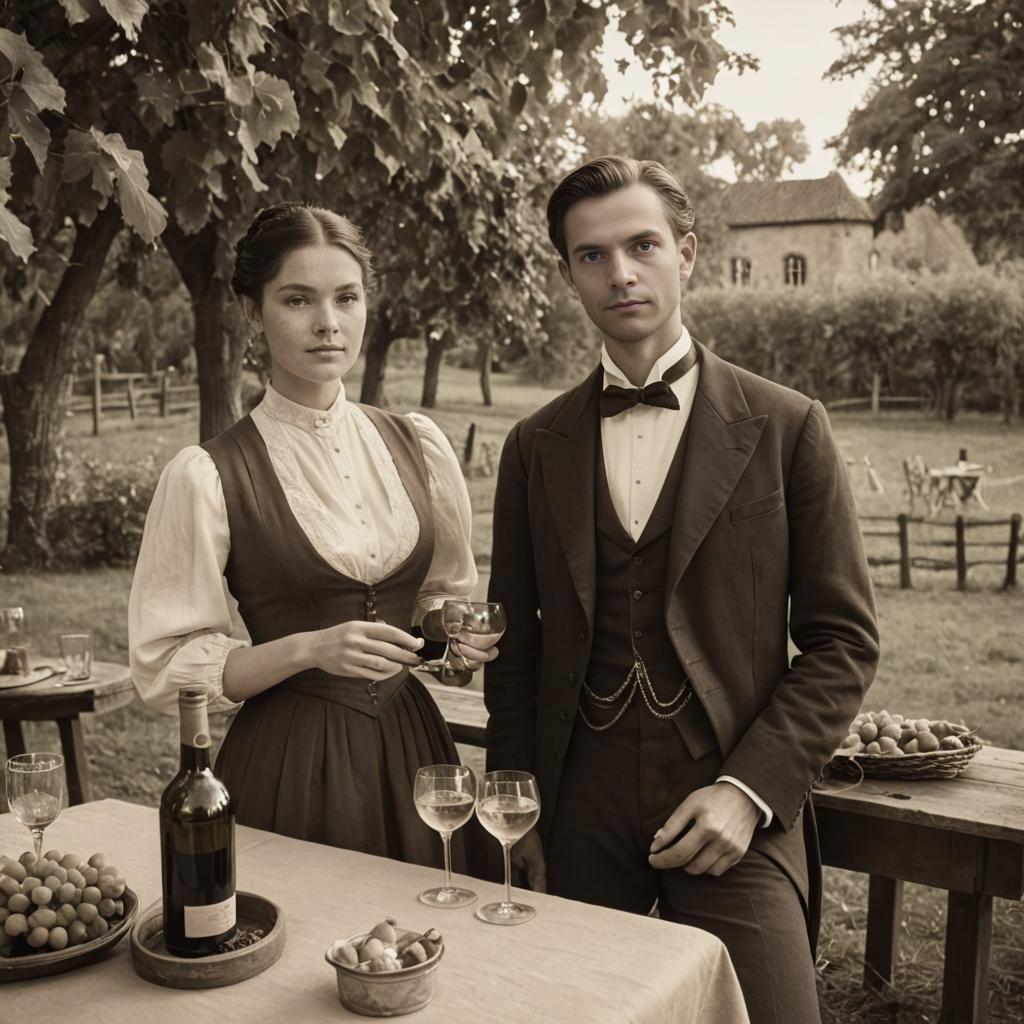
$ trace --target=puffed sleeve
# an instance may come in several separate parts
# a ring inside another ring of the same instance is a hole
[[[146,704],[167,713],[177,713],[177,690],[189,683],[204,683],[210,695],[210,710],[229,711],[241,706],[224,697],[222,680],[225,661],[231,650],[249,643],[223,575],[231,542],[221,482],[212,459],[202,448],[191,446],[181,450],[163,470],[149,509],[129,600],[129,657],[135,687]]]
[[[423,414],[409,413],[417,429],[428,473],[430,494],[434,516],[435,546],[431,564],[417,600],[414,623],[418,625],[426,613],[440,606],[446,599],[468,597],[476,585],[478,577],[471,547],[472,513],[468,491],[456,454],[441,429]]]

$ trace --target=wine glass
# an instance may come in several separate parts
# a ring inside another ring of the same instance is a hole
[[[24,634],[25,622],[24,609],[19,606],[0,607],[0,630],[3,634],[3,645],[0,651],[0,667],[4,666],[5,662],[9,660],[17,669],[7,668],[7,671],[28,672],[27,652],[24,646]]]
[[[464,669],[467,664],[455,647],[455,637],[464,633],[480,639],[477,645],[482,649],[494,646],[504,633],[506,626],[506,617],[503,605],[497,602],[477,602],[465,600],[446,600],[442,607],[442,626],[448,639],[443,661],[442,678],[449,673],[449,663],[451,656],[456,656]]]
[[[422,891],[418,897],[421,903],[440,908],[456,908],[470,905],[477,897],[473,891],[452,885],[450,843],[452,833],[467,822],[472,815],[476,799],[477,788],[475,774],[467,766],[442,764],[422,767],[417,772],[414,784],[414,801],[419,815],[427,825],[441,834],[444,852],[444,879],[443,886]]]
[[[36,860],[41,858],[44,829],[56,819],[65,802],[64,758],[60,755],[51,753],[26,753],[9,758],[6,763],[7,776],[6,783],[8,805],[15,818],[30,831],[33,836]]]
[[[535,777],[527,771],[495,771],[485,773],[477,806],[477,815],[483,827],[502,843],[505,875],[505,901],[483,905],[476,910],[476,917],[491,924],[514,925],[530,920],[537,913],[533,907],[512,901],[511,892],[510,850],[512,845],[526,834],[537,822],[540,812],[540,801]]]

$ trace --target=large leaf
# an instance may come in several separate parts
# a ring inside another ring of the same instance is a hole
[[[258,163],[256,149],[262,142],[273,148],[284,132],[295,135],[300,125],[300,120],[291,88],[287,82],[258,71],[253,78],[254,99],[243,112],[238,131],[238,139],[252,164]]]
[[[11,182],[12,173],[10,159],[0,157],[0,238],[7,242],[14,254],[26,263],[35,250],[30,229],[5,207],[9,197],[7,190]]]
[[[115,170],[110,160],[104,158],[93,133],[72,129],[68,134],[65,141],[63,168],[63,181],[72,183],[91,175],[91,184],[94,191],[105,198],[112,195],[115,183]]]
[[[168,126],[173,125],[180,98],[174,79],[163,73],[147,73],[139,75],[134,79],[140,102],[154,110],[162,123]]]
[[[20,73],[19,84],[34,104],[38,111],[48,109],[64,112],[65,106],[65,91],[54,76],[46,67],[41,56],[28,42],[25,36],[0,27],[0,51],[12,65],[15,77]]]
[[[148,0],[99,0],[101,5],[122,29],[129,40],[133,41],[138,38],[138,31],[145,16],[149,9]]]
[[[141,151],[129,149],[120,135],[116,133],[106,134],[94,128],[90,131],[100,150],[112,159],[117,169],[117,185],[119,201],[125,221],[146,241],[153,242],[165,229],[167,222],[166,210],[149,191],[148,173]]]
[[[35,106],[22,88],[16,84],[10,96],[9,109],[10,124],[21,137],[31,152],[40,172],[44,169],[51,137],[50,133],[39,117]]]
[[[246,63],[256,54],[260,53],[267,47],[271,32],[271,23],[265,10],[257,2],[241,3],[229,30],[228,37],[232,47],[241,60]]]
[[[98,0],[58,0],[64,9],[68,23],[72,26],[86,20],[99,9]]]

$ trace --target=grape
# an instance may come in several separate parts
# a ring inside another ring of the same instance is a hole
[[[27,895],[30,895],[35,888],[42,886],[42,879],[34,876],[27,876],[22,882],[21,887],[21,891]]]
[[[4,923],[11,913],[9,909],[5,906],[0,908],[0,925],[4,924]]]
[[[33,889],[31,896],[32,902],[39,906],[45,906],[49,904],[53,898],[53,891],[48,887],[44,885],[40,885]]]
[[[58,888],[56,895],[60,903],[65,904],[69,904],[75,895],[75,886],[69,882],[65,882]]]
[[[25,851],[19,856],[18,860],[27,870],[35,864],[37,859],[33,851]]]
[[[113,899],[107,898],[103,898],[98,905],[99,914],[104,918],[109,918],[115,913],[115,903]]]
[[[30,926],[35,927],[41,926],[50,929],[57,925],[58,922],[57,913],[51,909],[44,907],[40,907],[28,919]]]
[[[94,853],[88,860],[89,866],[97,869],[97,870],[104,867],[106,862],[103,853]]]
[[[67,869],[58,864],[54,868],[51,876],[57,878],[60,882],[62,884],[67,881],[68,875]]]
[[[85,879],[80,870],[72,868],[68,870],[68,881],[79,888],[83,888],[87,885]]]
[[[20,892],[20,883],[14,878],[4,874],[0,879],[0,891],[6,899]]]
[[[81,899],[83,903],[92,904],[98,904],[102,898],[102,895],[99,888],[94,885],[90,885],[83,890]]]
[[[68,945],[69,937],[67,930],[64,927],[58,926],[51,929],[49,935],[48,943],[51,948],[55,950],[59,950],[63,949]]]
[[[59,850],[51,849],[44,854],[44,859],[55,861],[59,863],[62,859],[63,855]]]
[[[51,874],[44,877],[42,884],[53,892],[57,891],[63,883],[57,875]]]
[[[86,868],[82,871],[83,877],[87,886],[95,886],[99,877],[98,869],[90,866]]]
[[[124,904],[123,900],[119,899],[115,901],[115,911],[116,915],[120,917],[124,915]]]
[[[104,918],[97,916],[87,927],[86,933],[89,939],[93,939],[97,938],[105,934],[109,928],[108,922]]]
[[[27,943],[34,948],[40,948],[46,945],[49,938],[49,931],[46,927],[39,926],[31,930],[27,936]]]
[[[77,911],[78,920],[82,922],[86,925],[90,924],[98,915],[98,909],[96,905],[84,902],[78,906]]]
[[[44,857],[35,865],[33,869],[35,874],[44,879],[49,875],[53,874],[55,869],[59,867],[59,862],[51,861]]]
[[[4,931],[9,936],[15,937],[28,932],[28,925],[26,916],[22,913],[11,913],[4,923]]]
[[[107,878],[101,878],[99,888],[102,895],[106,898],[117,898],[123,895],[125,888],[125,884],[109,877]]]
[[[69,925],[67,929],[70,945],[78,945],[87,940],[87,927],[85,923],[80,920],[76,920]]]
[[[76,908],[69,903],[65,902],[57,911],[58,921],[66,926],[77,920],[78,915]]]
[[[60,862],[62,867],[63,867],[69,871],[72,869],[77,869],[81,863],[80,859],[74,853],[66,853]]]
[[[7,907],[12,914],[22,914],[29,910],[32,904],[28,896],[20,892],[8,898]]]
[[[8,859],[0,869],[0,873],[7,877],[13,878],[18,883],[20,889],[20,882],[24,880],[27,875],[26,868],[18,861]]]

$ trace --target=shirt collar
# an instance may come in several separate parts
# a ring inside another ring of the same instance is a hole
[[[680,337],[653,365],[644,385],[661,380],[665,371],[684,357],[692,346],[692,341],[687,328],[683,325]],[[625,387],[633,386],[626,376],[619,368],[611,357],[605,345],[602,345],[601,364],[604,370],[605,380],[605,386],[612,384]]]
[[[259,408],[273,419],[292,425],[312,433],[330,432],[345,418],[347,407],[344,383],[339,381],[339,391],[335,400],[327,410],[314,409],[295,402],[282,395],[273,388],[272,384],[268,384]]]

